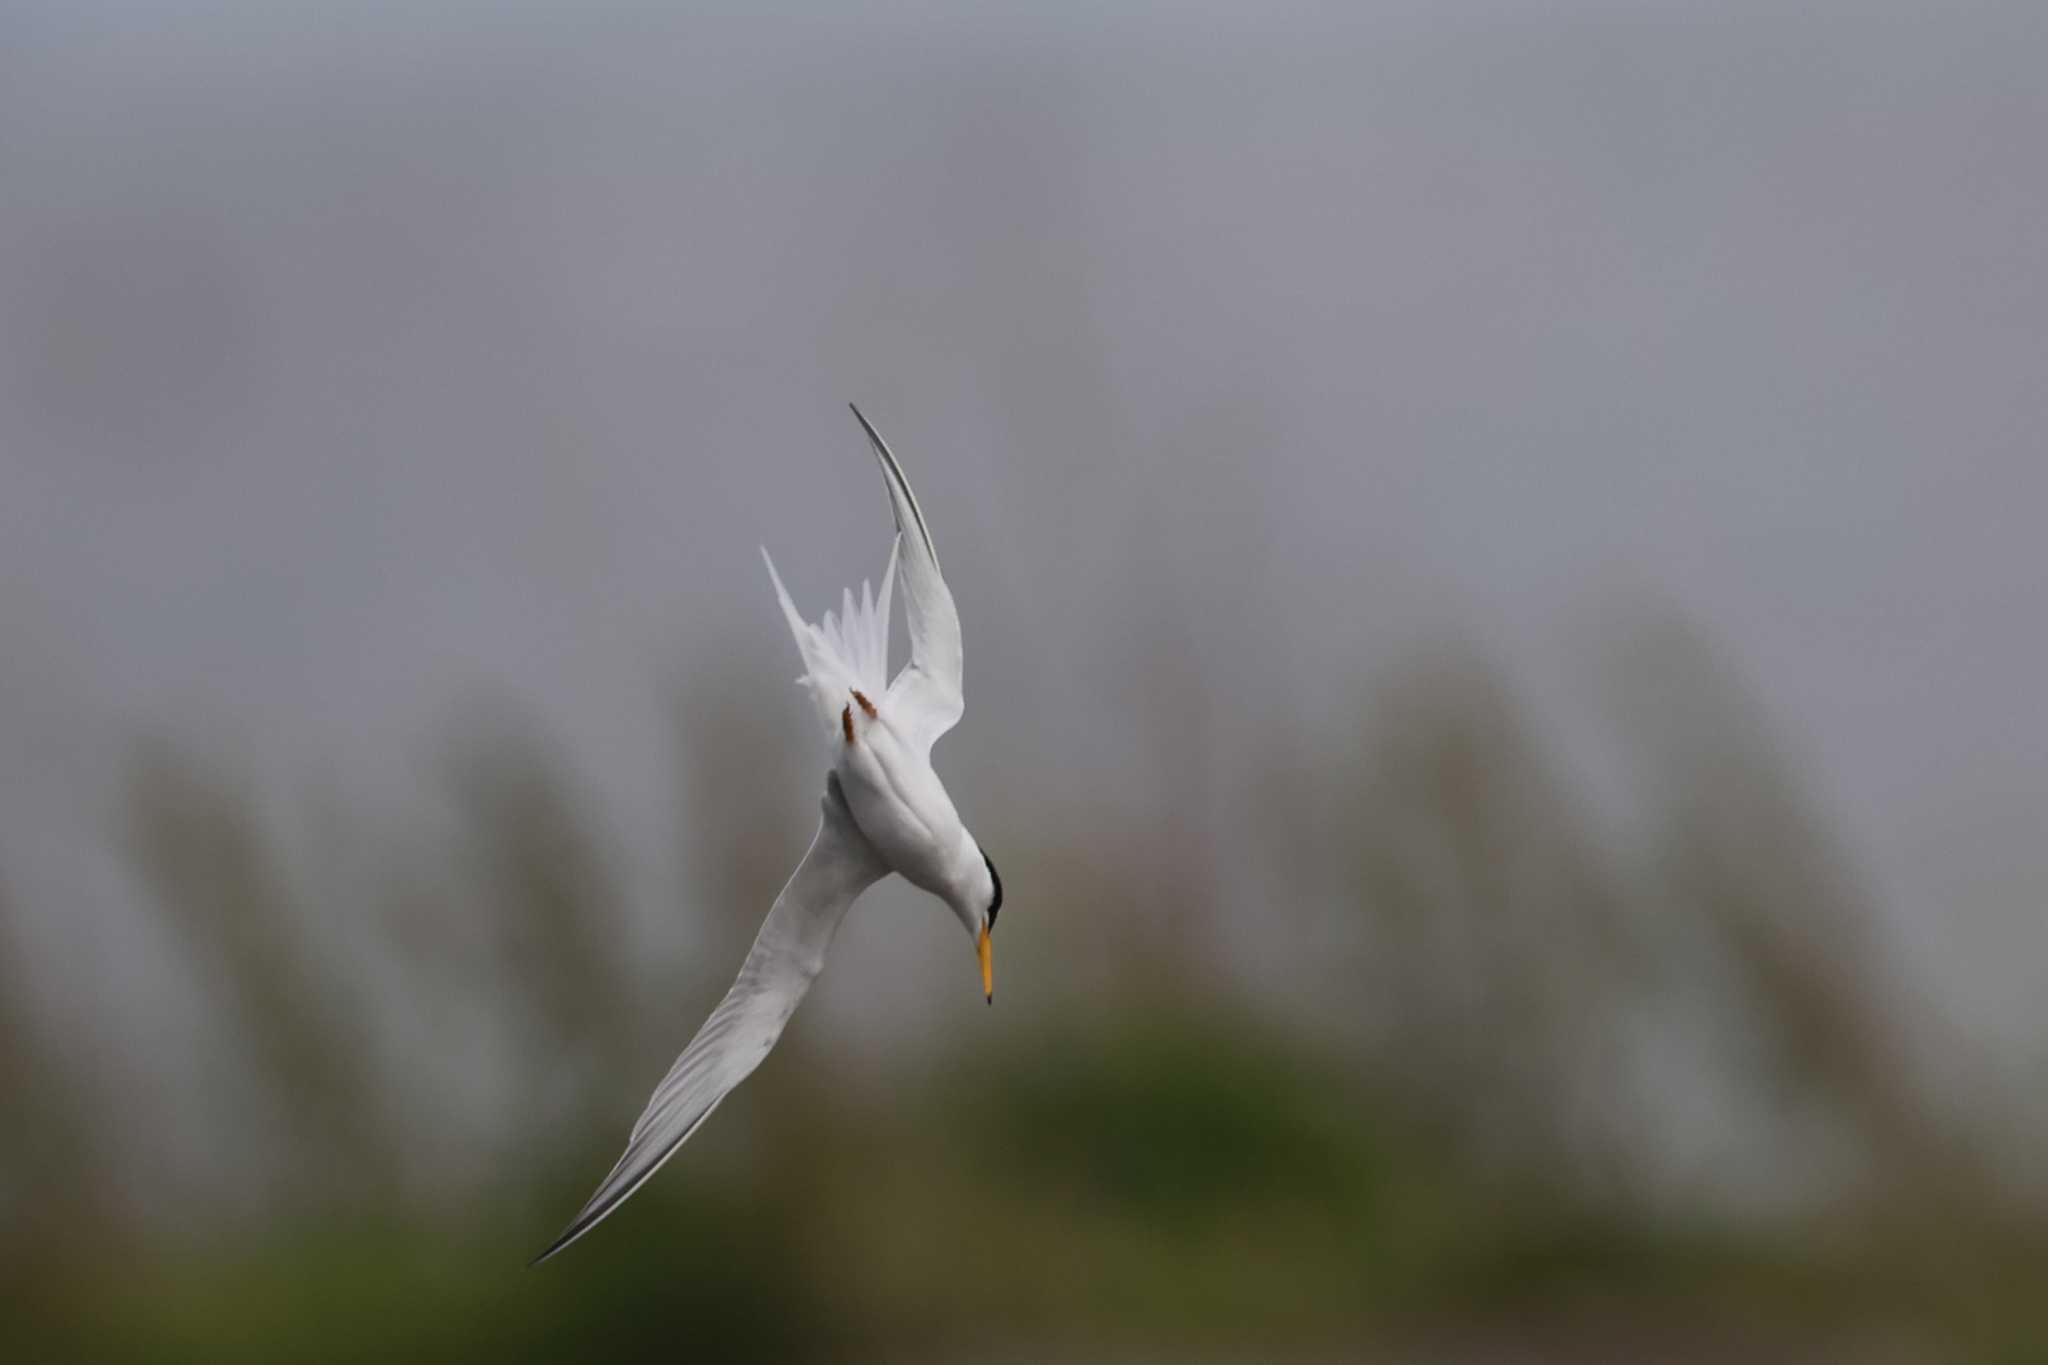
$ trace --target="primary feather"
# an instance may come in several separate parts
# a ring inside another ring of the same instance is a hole
[[[828,776],[820,826],[811,846],[774,903],[732,987],[661,1081],[633,1128],[625,1152],[576,1217],[534,1263],[547,1260],[584,1235],[635,1192],[686,1141],[717,1106],[766,1057],[821,968],[840,921],[859,894],[889,871],[851,817],[837,775]]]
[[[963,656],[959,614],[939,567],[932,538],[919,505],[892,450],[856,406],[849,405],[867,435],[883,471],[899,535],[911,659],[889,688],[891,710],[915,747],[928,754],[934,741],[957,724],[963,713]]]

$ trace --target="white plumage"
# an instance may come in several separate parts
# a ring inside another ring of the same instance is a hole
[[[840,609],[812,625],[800,615],[764,547],[763,558],[807,671],[799,681],[810,693],[833,747],[817,835],[768,914],[734,984],[655,1089],[617,1163],[569,1225],[535,1261],[550,1258],[589,1231],[649,1179],[770,1051],[820,969],[842,918],[862,891],[893,870],[942,899],[975,939],[985,991],[992,997],[989,936],[1003,897],[992,863],[967,831],[929,760],[931,746],[962,716],[962,655],[958,614],[939,569],[930,533],[898,462],[879,434],[855,408],[884,473],[898,530],[878,596],[864,581],[859,599],[843,591]],[[900,567],[912,657],[892,682],[886,682],[891,602]]]
[[[799,647],[807,672],[798,682],[812,689],[828,731],[840,729],[840,709],[855,689],[877,698],[887,691],[887,658],[891,600],[896,573],[898,544],[893,540],[879,598],[872,592],[868,580],[863,580],[861,598],[856,602],[850,589],[843,592],[840,615],[828,610],[816,626],[804,621],[791,599],[765,546],[761,551],[784,614]]]

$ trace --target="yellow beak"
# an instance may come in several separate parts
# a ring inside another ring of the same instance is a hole
[[[992,1005],[992,951],[989,925],[984,924],[978,936],[976,948],[985,996]]]

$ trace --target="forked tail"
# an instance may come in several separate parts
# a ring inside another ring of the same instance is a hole
[[[815,626],[801,617],[764,546],[762,551],[782,609],[803,658],[807,673],[797,681],[811,690],[827,733],[838,730],[842,710],[854,690],[879,699],[888,689],[887,664],[891,604],[900,538],[893,545],[878,596],[864,579],[858,600],[850,589],[844,590],[838,616],[829,609]]]

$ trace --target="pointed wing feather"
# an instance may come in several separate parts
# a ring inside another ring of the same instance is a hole
[[[545,1261],[576,1241],[633,1194],[686,1141],[720,1103],[767,1056],[820,969],[837,928],[855,898],[888,871],[852,819],[834,775],[828,778],[821,825],[808,851],[774,903],[732,987],[664,1077],[634,1127],[624,1154],[566,1229],[534,1262]]]
[[[927,751],[936,739],[957,724],[963,712],[961,631],[957,609],[941,573],[925,518],[892,450],[856,406],[849,405],[869,438],[880,463],[891,498],[901,547],[901,576],[911,650],[910,661],[889,687],[888,698],[897,717],[917,746]]]

